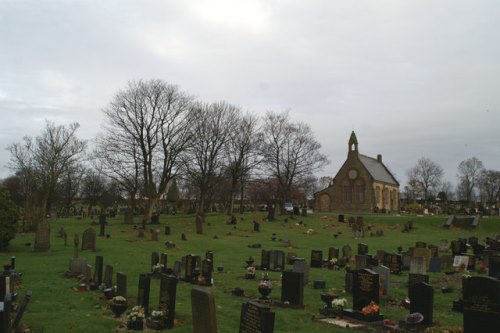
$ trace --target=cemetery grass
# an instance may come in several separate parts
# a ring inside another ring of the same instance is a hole
[[[96,252],[80,251],[79,256],[94,266],[96,254],[104,256],[104,265],[111,264],[114,269],[113,280],[116,284],[116,272],[124,272],[127,276],[127,290],[129,305],[136,304],[139,274],[151,271],[151,253],[155,251],[168,253],[168,267],[172,267],[175,260],[190,253],[204,257],[206,250],[214,251],[214,267],[224,266],[224,273],[213,272],[214,286],[208,288],[213,291],[216,305],[218,333],[233,333],[238,331],[242,302],[260,297],[257,288],[258,280],[244,280],[245,262],[252,255],[256,265],[260,264],[261,249],[294,252],[309,262],[311,250],[322,250],[325,259],[328,255],[328,248],[350,244],[355,255],[358,242],[369,245],[369,253],[374,255],[378,249],[394,253],[399,245],[405,250],[421,241],[437,245],[441,239],[451,240],[461,237],[477,236],[481,241],[500,232],[500,217],[484,217],[476,230],[444,229],[445,216],[424,217],[364,214],[365,225],[372,224],[372,231],[384,229],[384,237],[367,236],[361,239],[354,238],[347,224],[337,222],[335,214],[311,214],[306,217],[278,216],[275,222],[263,222],[265,212],[239,214],[237,225],[224,224],[228,217],[224,214],[207,214],[202,236],[195,233],[195,218],[191,215],[161,216],[159,225],[148,225],[144,238],[139,238],[132,225],[123,225],[123,217],[109,218],[106,232],[110,237],[97,237]],[[90,219],[68,219],[51,220],[51,250],[47,252],[32,252],[34,234],[17,234],[8,251],[0,253],[3,262],[8,262],[13,255],[17,258],[16,270],[23,273],[22,283],[16,289],[21,300],[28,289],[34,293],[21,322],[21,326],[31,328],[33,332],[113,332],[125,322],[114,318],[101,293],[96,291],[84,292],[77,290],[78,280],[64,277],[73,254],[73,236],[82,234],[90,225]],[[321,292],[332,291],[341,295],[352,305],[352,296],[344,293],[344,271],[310,268],[309,283],[304,289],[304,309],[272,308],[276,314],[274,332],[342,332],[345,330],[313,320],[323,305],[320,299]],[[431,284],[434,288],[434,321],[437,328],[462,326],[462,314],[451,311],[452,301],[457,299],[461,285],[461,274],[448,276],[442,273],[429,273]],[[399,307],[399,302],[406,297],[408,272],[404,271],[401,276],[390,275],[390,296],[381,298],[381,312],[389,319],[396,321],[408,314],[408,310]],[[190,292],[192,285],[180,281],[177,288],[176,321],[173,332],[192,332]],[[280,272],[269,272],[274,287],[270,297],[279,301],[281,293]],[[159,280],[152,279],[150,308],[154,309],[158,304],[159,292]],[[57,232],[62,226],[68,232],[68,243],[65,247],[62,238],[57,237]],[[313,289],[312,280],[326,280],[326,290]],[[408,233],[401,233],[404,223],[409,220],[414,221],[414,230]],[[149,228],[160,228],[159,241],[152,241]],[[244,289],[245,297],[232,296],[231,291],[236,288]],[[253,232],[253,219],[261,222],[260,232]],[[455,291],[445,294],[441,293],[442,286],[451,286]],[[175,249],[167,249],[164,244],[169,239],[176,244]],[[171,235],[163,235],[164,225],[171,226]],[[263,248],[249,248],[248,244],[261,244]],[[181,233],[186,233],[187,241],[181,241]],[[277,241],[270,240],[275,233]],[[93,227],[99,233],[99,225]],[[341,232],[336,239],[332,235]]]

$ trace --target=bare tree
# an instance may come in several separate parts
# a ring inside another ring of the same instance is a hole
[[[189,140],[187,116],[191,107],[192,98],[186,94],[179,91],[178,87],[159,80],[130,82],[125,90],[118,92],[109,105],[104,110],[106,124],[100,147],[106,153],[106,143],[113,141],[108,156],[123,148],[121,159],[122,163],[127,157],[131,165],[127,165],[129,178],[116,173],[116,168],[108,166],[108,173],[115,173],[116,179],[122,179],[127,178],[133,182],[140,178],[133,174],[139,169],[147,202],[143,222],[143,226],[150,220],[155,206],[160,196],[164,194],[168,184],[176,174],[180,155],[186,147]]]
[[[203,223],[207,203],[209,196],[212,192],[217,180],[223,171],[225,166],[224,149],[231,139],[231,135],[236,129],[235,125],[238,114],[238,108],[225,102],[218,102],[210,104],[198,104],[193,110],[191,121],[191,134],[192,140],[184,160],[184,164],[186,175],[191,183],[198,187],[199,191],[199,199],[197,208],[196,227],[196,231],[199,235],[203,233]]]
[[[51,211],[56,187],[67,170],[78,163],[86,147],[86,142],[76,137],[76,132],[79,127],[78,123],[73,123],[68,126],[56,126],[53,122],[46,121],[46,126],[40,135],[34,138],[24,137],[22,142],[13,144],[7,147],[11,154],[11,168],[23,178],[23,182],[26,200],[25,207],[25,214],[26,228],[33,229],[37,227],[38,223],[44,219],[47,213]]]
[[[85,173],[85,169],[83,165],[79,163],[68,167],[65,171],[59,184],[56,189],[56,195],[58,198],[59,205],[63,212],[67,215],[69,215],[71,207],[74,204],[76,196],[80,193],[82,180]]]
[[[475,157],[472,157],[461,162],[458,166],[458,175],[457,173],[458,183],[457,190],[459,197],[466,201],[467,203],[471,202],[474,196],[474,191],[477,187],[482,170],[484,169],[483,164],[480,160]]]
[[[496,203],[500,196],[500,171],[492,170],[483,170],[480,175],[479,180],[479,185],[481,193],[483,194],[487,203]]]
[[[98,205],[101,199],[104,195],[106,191],[107,186],[107,182],[106,178],[97,171],[90,169],[85,173],[82,183],[82,189],[81,193],[82,197],[88,205],[88,215],[92,215],[92,208]]]
[[[230,180],[229,193],[229,202],[227,211],[228,215],[233,213],[235,195],[239,189],[240,197],[240,211],[242,214],[244,193],[244,187],[250,173],[261,161],[260,155],[258,150],[259,146],[260,136],[258,132],[258,118],[250,114],[247,114],[241,117],[237,117],[234,131],[230,135],[230,139],[225,147],[225,153],[227,161],[227,165],[226,170]]]
[[[278,113],[268,112],[264,118],[262,151],[264,164],[268,169],[271,175],[277,181],[277,191],[276,196],[281,213],[284,213],[284,203],[289,201],[290,190],[295,182],[310,175],[316,171],[324,167],[328,162],[327,157],[320,153],[321,145],[315,138],[309,126],[301,122],[294,123],[290,120],[288,112]]]
[[[409,180],[409,184],[412,184],[423,198],[426,203],[430,196],[434,194],[441,182],[443,174],[443,170],[441,166],[440,166],[428,158],[422,157],[418,160],[416,165],[407,171],[407,175]]]

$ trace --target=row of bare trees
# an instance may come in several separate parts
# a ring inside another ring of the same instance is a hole
[[[438,197],[442,200],[448,200],[456,198],[469,204],[476,199],[486,203],[494,204],[500,199],[500,171],[486,169],[481,161],[475,157],[468,158],[460,162],[457,169],[457,185],[454,192],[450,181],[443,181],[443,170],[441,166],[428,158],[422,157],[417,161],[416,165],[407,171],[408,183],[405,187],[406,196],[410,199],[422,198],[426,204],[430,199]]]
[[[92,151],[85,154],[87,143],[77,138],[75,133],[79,125],[59,126],[47,122],[45,130],[35,138],[24,137],[23,142],[10,145],[11,159],[11,168],[22,181],[25,217],[29,228],[34,228],[50,212],[57,193],[61,194],[68,209],[73,199],[78,195],[86,197],[90,206],[101,204],[98,200],[105,193],[118,193],[127,198],[129,207],[133,210],[138,199],[147,203],[142,223],[149,221],[160,199],[178,179],[186,188],[195,188],[192,192],[196,197],[197,233],[203,233],[203,217],[213,197],[224,187],[228,197],[227,213],[233,213],[235,197],[244,198],[246,188],[259,182],[274,184],[266,188],[273,190],[272,197],[280,208],[289,200],[292,191],[328,162],[325,156],[320,153],[320,146],[309,127],[304,123],[292,121],[287,112],[278,113],[270,111],[262,118],[241,111],[238,107],[226,102],[205,103],[182,91],[178,87],[159,80],[129,82],[125,89],[118,92],[104,109],[104,119],[103,130],[97,137]]]

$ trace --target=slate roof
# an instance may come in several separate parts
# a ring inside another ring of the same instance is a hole
[[[376,159],[360,154],[358,155],[359,159],[364,166],[370,174],[375,180],[399,186],[399,184],[392,175],[382,163]]]

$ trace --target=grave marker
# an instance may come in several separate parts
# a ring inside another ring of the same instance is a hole
[[[191,304],[192,308],[193,328],[193,333],[217,333],[217,328],[216,311],[214,298],[212,293],[208,291],[202,289],[196,288],[191,289]]]
[[[473,276],[462,280],[463,290],[463,324],[464,333],[479,332],[492,332],[497,331],[500,326],[500,280],[490,277]]]
[[[82,239],[82,245],[81,249],[82,251],[89,250],[95,252],[96,250],[96,231],[92,228],[88,228],[83,232]]]
[[[35,235],[34,250],[34,251],[43,252],[49,251],[51,246],[50,245],[50,227],[48,223],[49,222],[43,222],[38,225]]]
[[[161,274],[160,279],[160,292],[159,303],[160,309],[166,313],[166,327],[169,329],[173,328],[174,325],[175,315],[176,295],[177,279],[176,277],[171,275]]]
[[[424,282],[420,282],[413,284],[409,289],[410,307],[410,313],[414,313],[416,312],[421,313],[424,317],[422,324],[427,325],[432,325],[433,321],[433,307],[434,289],[428,284]]]
[[[269,307],[254,301],[248,301],[242,304],[241,314],[240,318],[240,322],[239,333],[274,333],[274,327],[275,313],[270,311]]]
[[[303,307],[304,281],[304,273],[299,272],[287,271],[283,271],[282,274],[281,302],[289,302],[290,305],[293,306]]]
[[[313,268],[322,268],[323,262],[323,252],[320,250],[311,250],[311,256],[310,267]]]

